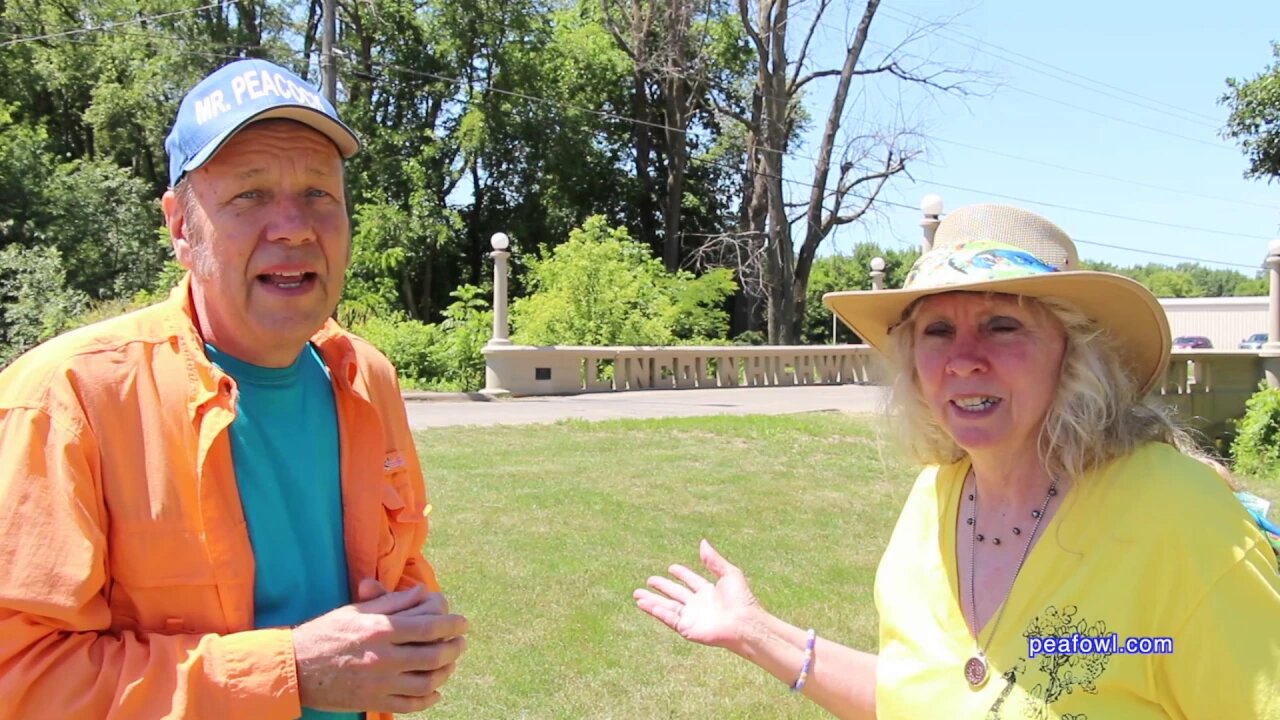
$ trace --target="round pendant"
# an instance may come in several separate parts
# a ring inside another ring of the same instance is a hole
[[[986,660],[982,655],[977,655],[969,659],[964,666],[964,672],[965,678],[971,687],[975,689],[981,687],[987,679],[988,671]]]

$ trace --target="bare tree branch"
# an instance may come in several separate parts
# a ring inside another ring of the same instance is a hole
[[[618,28],[611,11],[617,4],[610,0],[601,0],[601,7],[603,18],[603,23],[610,34],[614,39],[619,48],[638,65],[642,61],[637,56],[630,43]],[[634,23],[632,30],[634,33]]]
[[[798,88],[797,79],[806,62],[809,46],[822,18],[830,4],[830,0],[820,0],[819,4],[812,21],[806,32],[800,51],[793,61],[794,65],[794,71],[788,85],[792,93]]]
[[[686,258],[683,267],[696,272],[717,268],[728,268],[734,272],[735,279],[741,288],[751,296],[758,297],[766,294],[768,286],[762,269],[765,251],[765,237],[763,233],[748,231],[705,235],[695,234],[707,238]]]
[[[793,82],[792,87],[793,92],[797,91],[810,82],[820,78],[837,76],[841,75],[842,70],[834,69],[829,70],[817,71],[810,73],[797,81]]]
[[[916,58],[903,51],[947,25],[943,21],[911,26],[881,57],[868,38],[882,0],[863,0],[857,23],[848,36],[841,68],[814,67],[807,54],[821,43],[818,22],[837,5],[831,0],[809,0],[805,12],[791,16],[802,0],[737,0],[738,17],[755,51],[756,78],[747,107],[727,93],[708,102],[720,116],[737,122],[746,130],[746,163],[741,173],[742,199],[737,235],[712,238],[696,255],[698,263],[714,257],[723,263],[756,263],[743,271],[743,287],[765,291],[770,342],[787,343],[798,341],[809,277],[816,253],[837,226],[862,221],[879,207],[879,196],[894,176],[909,176],[907,168],[922,153],[910,124],[903,88],[914,87],[962,96],[975,95],[967,74],[927,58]],[[795,173],[786,173],[787,149],[797,130],[802,91],[809,83],[836,77],[833,98],[822,113],[824,126],[809,175],[803,178],[805,203],[795,202],[803,194],[788,186]],[[898,87],[899,98],[886,98],[888,114],[870,111],[869,88]],[[873,129],[883,117],[891,118],[890,129]],[[813,18],[800,31],[800,14]],[[797,22],[796,32],[787,32],[789,17]],[[788,36],[799,43],[788,53]],[[873,75],[885,78],[884,82],[871,82]]]
[[[926,75],[919,75],[904,69],[895,61],[878,67],[857,70],[852,74],[860,76],[888,73],[902,80],[910,82],[929,86],[945,92],[969,95],[970,92],[963,81],[958,81],[954,83],[941,83],[936,79],[950,73],[946,70],[942,70]]]
[[[713,100],[713,107],[715,111],[737,121],[745,127],[750,128],[752,125],[752,121],[749,117],[722,103],[717,100]]]
[[[890,177],[905,171],[907,162],[917,156],[918,152],[899,152],[895,150],[892,140],[880,170],[864,174],[852,180],[848,179],[854,168],[852,163],[847,162],[842,165],[841,177],[837,185],[836,198],[832,212],[823,217],[821,231],[825,237],[838,225],[854,222],[865,214],[878,197],[879,193]],[[846,198],[852,190],[867,183],[876,183],[859,210],[846,214],[841,214],[840,210]]]
[[[768,53],[765,45],[759,33],[751,21],[749,14],[749,0],[738,0],[738,9],[744,32],[751,41],[756,50],[760,67],[764,68],[768,66]],[[773,0],[760,0],[762,9],[767,1],[771,5]]]

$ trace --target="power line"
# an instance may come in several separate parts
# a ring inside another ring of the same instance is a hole
[[[1072,241],[1077,244],[1091,245],[1141,254],[1175,259],[1192,262],[1218,265],[1255,270],[1261,266],[1254,266],[1224,261],[1207,259],[1153,251],[1132,247],[1084,240],[1072,237]],[[875,202],[920,213],[919,207],[903,203],[887,200],[879,199]],[[898,242],[911,245],[899,239]]]
[[[1145,124],[1100,112],[1089,108],[1074,104],[1045,95],[1014,86],[1008,85],[1008,89],[1019,93],[1038,98],[1080,111],[1095,115],[1107,119],[1136,127],[1152,132],[1222,150],[1230,150],[1234,153],[1234,149],[1226,145],[1184,135]]]
[[[931,184],[958,190],[1050,207],[1134,222],[1221,235],[1265,240],[1270,238],[1132,217],[1035,200],[936,182]],[[549,104],[601,116],[665,130],[670,129],[687,135],[687,131],[607,111],[580,107],[563,102],[519,92],[487,86],[490,91],[512,96],[531,101]],[[692,155],[689,160],[700,162],[739,173],[746,172],[754,176],[762,176],[811,190],[819,189],[827,193],[827,188],[820,188],[810,183],[777,176],[752,169],[721,164]],[[380,66],[461,86],[475,84],[464,79],[455,78],[387,63],[375,63]],[[791,155],[815,162],[812,158]],[[1136,252],[1146,252],[1136,249],[1130,249]]]
[[[1185,115],[1203,119],[1218,127],[1220,120],[1209,115],[1177,106],[1073,71],[967,34],[948,25],[937,29],[937,34],[959,36],[977,44],[977,46],[960,42],[952,38],[943,37],[949,41],[1047,76],[1054,77],[1050,73],[1023,65],[999,56],[982,47],[991,48],[1105,88],[1138,98],[1146,102],[1161,106]],[[920,22],[936,24],[932,21],[899,8],[885,7],[879,11],[889,13],[891,19],[907,24],[901,17],[892,17],[894,15],[905,16]],[[1092,88],[1084,88],[1096,92],[1101,92]]]
[[[1271,240],[1267,237],[1178,224],[1140,218],[1081,208],[1025,198],[949,184],[931,180],[929,184],[941,187],[1017,201],[1115,219],[1211,234],[1236,237],[1254,240]]]
[[[931,180],[930,185],[995,197],[1122,220],[1201,232],[1255,239],[1269,239],[1258,236],[1195,227],[1102,212],[943,183]],[[554,105],[595,115],[667,130],[667,126],[607,111],[585,108],[560,101],[489,86],[481,86],[493,92],[508,95],[530,101]],[[764,177],[809,190],[819,189],[827,193],[827,189],[806,182],[767,173],[750,168],[724,164],[692,155],[689,160],[738,173],[747,173],[754,177]],[[1253,269],[1252,266],[1158,252],[1129,247],[1080,240],[1076,242],[1155,256],[1198,262]],[[461,78],[456,78],[388,63],[375,62],[381,67],[461,86],[473,87],[478,84]],[[180,50],[182,54],[233,59],[239,56],[189,50]],[[885,205],[919,211],[915,206],[877,198],[874,202]],[[787,156],[816,162],[811,158],[783,152]],[[93,41],[72,40],[79,43],[101,45]],[[867,201],[867,197],[852,195],[853,199]],[[175,39],[165,36],[158,36],[162,39]],[[670,128],[678,132],[687,133],[678,129]]]
[[[1234,148],[1218,142],[1213,142],[1154,127],[1148,124],[1100,112],[1096,110],[1009,84],[1001,86],[1012,91],[1058,104],[1079,111],[1095,115],[1103,118],[1174,138],[1234,152]],[[906,53],[899,52],[885,44],[868,40],[868,46],[874,46],[887,52],[885,60],[893,56],[928,63],[934,61]],[[1185,120],[1162,110],[1142,105],[1137,106],[1177,119]],[[1100,93],[1109,97],[1133,104],[1132,102],[1107,93]],[[1194,121],[1201,125],[1216,129],[1218,125]],[[820,25],[828,29],[835,29],[825,25]],[[1100,92],[1088,87],[1084,88],[1096,92]],[[1063,80],[1072,84],[1080,84]]]
[[[941,183],[933,182],[932,184],[953,189],[1068,210],[1128,221],[1227,236],[1265,240],[1270,239],[1264,237],[1145,219],[1085,209],[1064,205]],[[663,129],[669,129],[679,132],[688,132],[646,121],[606,111],[583,108],[548,99],[489,86],[490,91],[506,94],[533,101],[555,104],[588,113]],[[454,84],[465,84],[465,80],[443,76],[425,71],[417,71],[388,64],[380,65]],[[797,184],[813,189],[818,189],[814,185],[763,174],[763,176]],[[790,154],[791,157],[815,161],[811,158]],[[745,169],[733,167],[734,172],[743,172]],[[761,174],[756,171],[747,169],[746,173]]]
[[[1158,185],[1137,180],[1119,177],[1087,170],[1060,165],[1041,160],[994,150],[934,136],[931,140],[941,143],[1041,166],[1132,185],[1214,201],[1275,211],[1280,211],[1280,206],[1202,194],[1176,188]]]
[[[1261,264],[1255,266],[1237,263],[1178,255],[1123,246],[1072,238],[1074,243],[1097,246],[1149,255],[1207,264],[1213,264],[1252,270],[1257,270],[1261,268]]]
[[[121,26],[147,22],[174,16],[192,13],[220,6],[224,4],[223,0],[197,7],[149,16],[143,16],[121,21],[110,21],[97,26],[73,29],[40,35],[17,37],[0,43],[1,48],[43,40],[51,39],[92,32],[105,31]]]
[[[955,43],[992,56],[1016,66],[1030,70],[1071,85],[1153,112],[1178,120],[1189,122],[1216,130],[1222,125],[1218,121],[1211,122],[1180,116],[1163,109],[1084,85],[988,52],[979,47],[951,40]],[[1206,141],[1151,127],[1144,124],[1100,113],[1096,111],[1024,89],[1011,84],[1004,84],[1007,89],[1051,101],[1072,108],[1181,139],[1202,143]],[[897,52],[901,45],[894,47],[873,41],[868,41],[868,46],[874,46],[886,52],[885,59],[896,57],[930,63],[935,61],[907,53]],[[939,27],[935,32],[942,33],[950,29],[945,27]],[[820,26],[830,30],[837,30],[831,26],[820,23]],[[908,24],[904,21],[897,18],[889,18]],[[1213,143],[1213,147],[1225,147]]]

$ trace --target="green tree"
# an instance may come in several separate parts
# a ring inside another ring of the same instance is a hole
[[[1197,284],[1189,273],[1167,269],[1148,274],[1144,281],[1147,286],[1156,297],[1171,298],[1204,297],[1205,293],[1204,289]]]
[[[492,294],[485,288],[464,284],[450,294],[454,300],[444,312],[444,319],[439,325],[442,337],[432,353],[440,372],[431,384],[442,389],[470,391],[477,391],[484,387],[485,377],[485,363],[482,350],[491,337],[493,314],[487,298]]]
[[[532,294],[512,302],[513,339],[518,343],[537,345],[660,345],[723,339],[728,327],[724,302],[736,287],[727,269],[714,271],[697,278],[686,272],[668,273],[645,245],[633,240],[624,228],[611,228],[603,217],[595,216],[571,233],[568,241],[528,261],[528,286]]]
[[[94,298],[128,297],[139,290],[150,287],[168,252],[154,242],[154,233],[161,220],[158,205],[145,182],[111,162],[79,158],[59,164],[49,149],[45,129],[15,122],[11,108],[0,103],[0,247],[12,244],[32,249],[46,245],[58,248],[68,284]]]
[[[43,190],[56,161],[47,148],[47,134],[42,128],[19,122],[13,117],[14,106],[0,102],[0,246],[16,243],[34,244],[42,226]]]
[[[163,222],[158,203],[145,182],[117,165],[101,160],[77,160],[58,166],[42,194],[48,222],[40,232],[41,239],[59,248],[62,252],[70,284],[94,298],[128,298],[137,292],[151,287],[170,254],[169,248],[155,242],[156,228]]]
[[[1232,294],[1236,296],[1249,297],[1265,296],[1269,294],[1269,281],[1264,277],[1244,279],[1233,288]]]
[[[1268,292],[1265,278],[1260,275],[1251,278],[1236,270],[1206,267],[1195,263],[1182,263],[1173,267],[1154,263],[1123,267],[1111,263],[1081,260],[1081,269],[1119,274],[1132,278],[1145,285],[1159,297],[1217,297],[1263,295]]]
[[[80,7],[29,0],[0,2],[0,30],[9,40],[0,50],[0,183],[0,246],[17,245],[37,253],[41,247],[57,248],[65,284],[106,307],[126,306],[128,298],[155,285],[169,251],[153,239],[161,220],[157,200],[169,181],[163,144],[182,92],[212,68],[241,55],[270,55],[291,65],[285,37],[296,35],[287,18],[290,3],[246,0],[212,6],[202,0],[105,0]]]
[[[1250,79],[1229,78],[1226,82],[1228,90],[1219,100],[1231,110],[1223,132],[1224,136],[1238,142],[1250,164],[1245,176],[1270,181],[1280,176],[1280,43],[1272,43],[1272,54],[1277,61],[1265,67],[1262,72]]]
[[[871,289],[870,263],[874,257],[885,259],[886,288],[900,288],[919,253],[914,249],[885,249],[874,243],[861,243],[855,247],[852,256],[825,256],[815,260],[808,288],[809,293],[805,307],[806,316],[802,331],[802,342],[809,344],[820,344],[832,342],[832,314],[822,302],[822,296],[829,292]],[[841,323],[836,323],[836,343],[858,343],[862,340]]]

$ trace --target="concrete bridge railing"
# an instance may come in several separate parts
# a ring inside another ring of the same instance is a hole
[[[539,347],[497,344],[486,347],[486,394],[528,396],[661,389],[697,389],[731,387],[796,386],[831,384],[883,384],[887,378],[875,352],[865,345],[608,347],[564,346]],[[1279,358],[1265,356],[1265,351],[1174,350],[1163,381],[1152,393],[1212,438],[1226,432],[1228,421],[1243,415],[1246,401]]]

